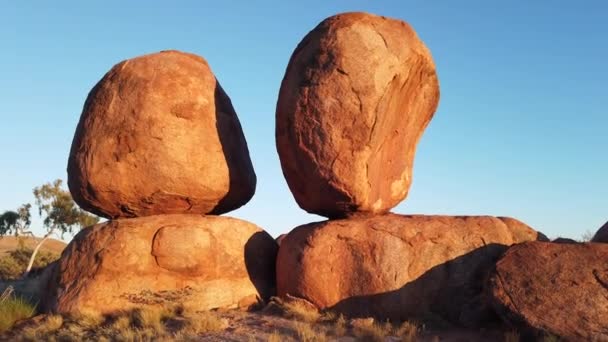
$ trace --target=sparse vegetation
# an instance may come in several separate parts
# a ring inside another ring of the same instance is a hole
[[[419,329],[418,325],[408,321],[404,321],[396,330],[394,334],[397,337],[403,342],[411,342],[415,341],[418,334]]]
[[[44,242],[50,238],[54,233],[60,233],[62,237],[66,233],[72,233],[77,229],[81,229],[99,222],[99,218],[86,212],[78,207],[74,201],[69,191],[62,188],[62,179],[57,179],[51,183],[47,183],[33,189],[39,214],[43,219],[43,225],[46,230],[46,234],[40,239],[35,247],[28,257],[29,260],[23,274],[24,277],[28,274],[34,265],[36,256]],[[15,211],[6,211],[0,215],[0,236],[8,235],[21,236],[34,236],[30,229],[31,223],[31,204],[27,203],[21,206]]]
[[[19,248],[8,252],[6,255],[0,257],[0,279],[7,280],[17,279],[20,278],[27,268],[30,257],[34,250],[27,248]],[[33,264],[33,269],[41,269],[59,258],[59,255],[54,253],[41,251],[38,255]]]
[[[294,322],[294,328],[297,335],[298,341],[307,342],[322,342],[327,341],[327,336],[321,331],[317,330],[314,326],[309,323],[305,322]]]
[[[391,335],[393,331],[392,325],[388,322],[385,323],[377,322],[372,319],[358,320],[358,324],[354,325],[354,332],[355,336],[362,340],[380,342],[384,341],[387,337]]]
[[[519,342],[520,340],[520,336],[518,332],[513,330],[505,332],[504,337],[504,342]]]
[[[275,330],[268,336],[267,341],[268,342],[282,342],[284,339],[282,335],[277,331]]]
[[[595,234],[594,232],[590,230],[587,230],[582,234],[580,242],[590,242],[593,238]]]
[[[322,315],[313,305],[308,303],[303,300],[292,300],[286,301],[281,299],[277,297],[272,297],[269,305],[277,308],[281,313],[285,317],[309,323],[316,322],[321,319]]]
[[[69,341],[94,340],[103,341],[139,341],[162,340],[189,340],[203,333],[218,332],[226,327],[226,323],[213,312],[193,312],[176,308],[177,309],[158,308],[160,309],[137,309],[104,316],[83,312],[64,316],[58,315],[48,315],[38,321],[26,326],[14,336],[11,340],[24,341],[54,340]],[[28,311],[24,313],[31,315],[32,311]],[[19,317],[24,319],[28,315]],[[14,323],[10,322],[7,327]]]
[[[35,312],[35,306],[23,298],[15,296],[12,292],[12,288],[9,287],[0,297],[0,333],[1,333],[11,328],[15,322],[33,316]]]
[[[543,336],[541,341],[544,342],[558,342],[562,340],[557,336],[550,333],[545,333]]]

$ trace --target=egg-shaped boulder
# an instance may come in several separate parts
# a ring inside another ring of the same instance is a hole
[[[73,140],[68,163],[68,184],[75,201],[86,210],[104,217],[113,218],[182,213],[219,214],[238,208],[250,200],[255,191],[256,179],[243,132],[236,113],[227,94],[222,88],[205,60],[197,55],[175,51],[163,51],[126,60],[113,67],[95,86],[88,95]]]
[[[411,27],[403,21],[364,13],[346,13],[327,18],[303,38],[291,56],[280,90],[276,111],[276,142],[283,172],[291,191],[300,207],[309,212],[332,218],[344,217],[356,212],[383,213],[394,207],[406,197],[411,183],[413,163],[416,146],[424,130],[433,116],[439,102],[439,86],[434,64],[430,52]]]

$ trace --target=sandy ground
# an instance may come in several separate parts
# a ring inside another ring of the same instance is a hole
[[[267,341],[272,332],[278,332],[281,336],[283,341],[299,341],[296,325],[298,321],[266,313],[262,311],[250,312],[245,312],[234,310],[219,312],[220,316],[227,321],[228,326],[223,332],[202,335],[200,341]],[[462,342],[469,341],[473,342],[490,341],[503,341],[505,333],[494,329],[481,331],[475,330],[450,329],[442,331],[422,330],[416,340],[426,342],[447,341]],[[356,338],[352,328],[348,323],[347,333],[341,337],[334,337],[332,324],[314,323],[314,328],[325,333],[328,337],[328,341],[338,341],[342,342],[355,341],[364,341],[369,339]],[[384,341],[401,341],[400,338],[388,336]]]

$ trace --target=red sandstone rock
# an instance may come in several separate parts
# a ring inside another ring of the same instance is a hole
[[[434,317],[469,326],[478,325],[493,316],[482,295],[482,286],[487,273],[494,267],[494,263],[510,245],[525,241],[535,240],[540,236],[528,226],[514,219],[493,217],[407,216],[389,215],[332,220],[304,225],[294,229],[282,240],[277,258],[277,288],[279,296],[285,297],[289,295],[307,300],[321,309],[330,309],[352,316],[399,320],[412,319],[423,320]]]
[[[266,300],[275,293],[275,260],[278,246],[272,237],[255,225],[245,221],[223,216],[175,215],[161,215],[130,219],[121,219],[92,226],[80,232],[64,251],[49,282],[50,287],[45,310],[63,313],[85,310],[103,313],[149,305],[179,304],[197,310],[229,307],[247,307],[261,300]]]
[[[550,333],[571,341],[601,341],[608,340],[608,245],[597,243],[560,244],[541,242],[528,242],[510,248],[498,262],[489,282],[487,291],[493,307],[503,319],[519,329],[537,334]]]
[[[239,121],[229,98],[219,84],[205,60],[196,55],[174,51],[165,51],[124,61],[113,67],[91,91],[86,101],[73,141],[68,164],[68,184],[73,197],[81,207],[98,215],[111,218],[144,216],[158,214],[184,213],[219,214],[238,208],[247,202],[254,194],[256,181],[247,146]]]
[[[435,111],[439,101],[439,87],[434,65],[430,53],[411,27],[402,21],[364,13],[346,13],[327,18],[305,37],[293,53],[281,85],[276,113],[276,142],[284,175],[297,202],[304,210],[332,218],[344,217],[354,212],[384,213],[394,207],[407,196],[412,177],[413,161],[417,143]]]

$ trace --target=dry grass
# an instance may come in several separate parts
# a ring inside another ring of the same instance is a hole
[[[318,330],[313,327],[310,323],[304,322],[295,322],[294,327],[298,340],[304,342],[323,342],[327,341],[327,337],[324,332]]]
[[[400,341],[407,342],[411,342],[416,341],[419,329],[417,325],[408,321],[403,322],[400,326],[395,326],[389,322],[378,322],[371,318],[361,319],[353,321],[353,331],[355,336],[359,339],[366,341],[375,341],[377,342],[384,341],[389,337],[396,338]]]
[[[544,334],[541,340],[543,342],[558,342],[562,340],[557,336],[550,333],[545,333],[547,334]]]
[[[207,311],[203,312],[191,312],[185,311],[184,316],[187,320],[187,331],[193,334],[199,334],[204,333],[217,332],[223,330],[227,327],[227,322],[218,317],[215,313]]]
[[[334,335],[339,337],[344,336],[347,332],[347,323],[345,318],[343,315],[339,315],[337,319],[335,321],[332,327],[332,331]]]
[[[196,339],[201,333],[217,332],[225,328],[227,324],[212,312],[192,312],[163,308],[157,309],[139,309],[121,312],[112,315],[102,316],[84,312],[64,316],[56,315],[48,315],[38,321],[23,327],[18,331],[13,332],[10,340],[21,341],[80,341],[85,340],[108,341],[126,341],[175,340],[186,341]]]
[[[513,330],[509,331],[504,333],[504,342],[519,342],[520,340],[520,336],[518,332]]]
[[[11,295],[6,297],[0,301],[0,333],[1,333],[9,329],[17,321],[28,318],[33,316],[36,310],[34,305],[29,302],[21,297],[16,297]]]
[[[393,328],[391,324],[387,322],[388,323],[375,322],[373,319],[368,321],[363,321],[355,326],[354,327],[354,332],[355,336],[363,340],[370,341],[379,342],[383,341],[392,334]]]
[[[294,299],[286,301],[281,299],[277,297],[272,297],[269,305],[274,306],[280,310],[283,316],[288,318],[310,323],[319,321],[322,317],[321,313],[311,304],[301,299]]]
[[[280,342],[284,341],[284,338],[278,331],[274,330],[269,336],[268,335],[267,342]]]
[[[403,342],[411,342],[416,341],[418,335],[419,329],[418,325],[408,321],[405,321],[395,330],[394,335],[397,337]]]

